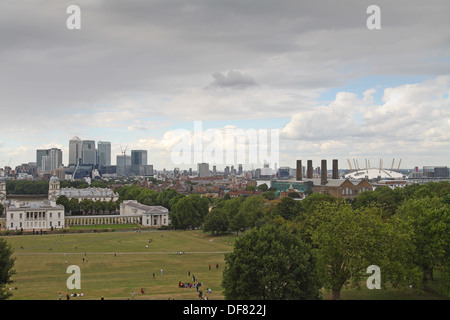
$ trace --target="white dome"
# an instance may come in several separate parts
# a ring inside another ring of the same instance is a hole
[[[393,171],[391,171],[387,169],[382,169],[381,171],[378,169],[371,168],[366,171],[365,169],[362,169],[358,171],[354,171],[350,173],[345,174],[344,178],[357,179],[361,179],[365,178],[370,180],[379,178],[384,179],[392,179],[399,180],[407,178],[401,173]]]
[[[52,176],[50,179],[51,184],[53,182],[59,182],[59,178],[56,176]]]

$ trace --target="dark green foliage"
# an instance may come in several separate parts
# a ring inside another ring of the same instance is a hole
[[[284,225],[267,224],[260,228],[255,228],[236,241],[233,253],[226,255],[226,263],[222,283],[226,299],[245,300],[306,300],[319,299],[321,286],[318,279],[314,257],[309,246],[304,243],[297,234]]]
[[[7,243],[6,238],[0,236],[0,300],[5,300],[11,297],[12,295],[11,291],[9,291],[7,286],[12,283],[12,276],[15,274],[14,265],[15,258],[13,256],[13,250],[11,246]]]

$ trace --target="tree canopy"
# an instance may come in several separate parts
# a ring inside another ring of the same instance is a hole
[[[315,259],[309,246],[303,242],[299,236],[285,225],[267,224],[259,228],[254,228],[236,241],[234,251],[226,256],[226,263],[223,275],[222,285],[226,299],[244,300],[306,300],[319,299],[321,286],[316,271]]]

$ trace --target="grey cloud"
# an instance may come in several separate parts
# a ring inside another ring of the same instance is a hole
[[[244,89],[250,87],[256,86],[258,85],[254,79],[249,75],[241,73],[242,72],[232,70],[225,75],[219,72],[212,73],[212,77],[215,79],[210,83],[209,87],[216,88],[225,88],[240,89]]]

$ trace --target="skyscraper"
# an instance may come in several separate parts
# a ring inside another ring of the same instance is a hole
[[[97,147],[98,145],[97,151],[98,149],[98,163],[99,167],[106,166],[110,166],[111,164],[111,143],[109,142],[103,141],[99,141]]]
[[[131,153],[131,168],[132,174],[139,175],[144,175],[144,167],[147,166],[147,151],[145,150],[132,150]]]
[[[52,171],[58,168],[62,165],[62,150],[57,148],[53,148],[51,149],[38,149],[36,153],[37,154],[36,159],[37,166],[39,170],[44,171]]]
[[[93,140],[83,140],[82,143],[82,164],[85,165],[96,165],[97,163],[97,151],[95,147],[95,141]]]
[[[69,141],[69,165],[75,165],[79,164],[82,157],[82,152],[81,154],[82,148],[82,141],[79,137],[75,136],[70,140]]]
[[[116,162],[116,172],[117,176],[128,176],[130,172],[131,162],[131,156],[125,155],[117,155]]]
[[[207,163],[199,163],[197,173],[198,171],[198,177],[208,177],[209,175],[209,164]]]

